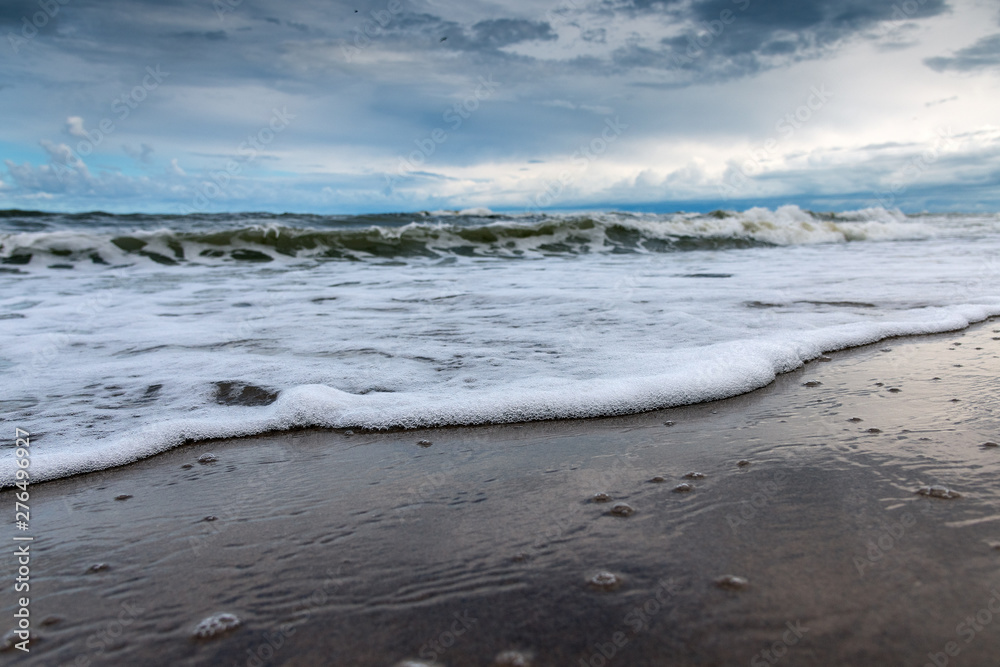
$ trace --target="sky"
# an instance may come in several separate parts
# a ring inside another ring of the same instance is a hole
[[[729,209],[794,204],[815,210],[850,210],[878,206],[906,211],[1000,211],[1000,6],[993,0],[364,0],[306,0],[285,3],[246,0],[3,0],[0,17],[0,207],[42,210],[177,213],[252,211],[350,213],[482,208],[503,211],[611,209],[657,211]]]

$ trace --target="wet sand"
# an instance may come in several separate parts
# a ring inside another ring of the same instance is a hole
[[[532,664],[537,665],[987,665],[1000,653],[1000,448],[982,445],[1000,441],[999,320],[957,333],[896,340],[828,355],[753,393],[728,400],[619,418],[384,433],[305,431],[187,446],[123,468],[32,486],[33,543],[31,609],[36,638],[28,655],[12,650],[0,655],[10,665],[395,665],[405,660],[442,665]],[[235,614],[242,624],[208,640],[192,637],[198,622],[218,611]],[[917,495],[920,486],[942,485],[962,495],[949,499]],[[13,582],[15,563],[9,556],[0,565],[4,581]],[[12,618],[14,599],[6,583],[2,615]],[[611,511],[616,503],[627,503],[635,513]],[[13,508],[10,490],[0,500]]]

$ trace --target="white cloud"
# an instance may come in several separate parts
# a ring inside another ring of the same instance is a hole
[[[83,118],[79,116],[71,116],[66,118],[66,131],[71,135],[83,139],[87,139],[88,135],[83,125]]]
[[[58,174],[62,171],[70,171],[78,173],[85,178],[89,178],[90,176],[87,166],[73,150],[67,144],[61,143],[57,144],[44,139],[39,142],[48,155],[53,168]]]

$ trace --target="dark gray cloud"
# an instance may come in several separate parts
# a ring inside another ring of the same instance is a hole
[[[1000,67],[1000,33],[982,38],[970,46],[959,50],[951,57],[936,57],[925,59],[925,64],[933,70],[941,72],[949,70],[956,71],[969,71],[988,68]]]
[[[525,41],[540,40],[557,40],[557,35],[553,33],[550,24],[546,22],[536,22],[520,19],[501,18],[481,21],[473,25],[472,29],[476,43],[486,48],[498,48]]]
[[[899,3],[895,0],[771,0],[765,3],[754,0],[699,0],[681,11],[676,2],[631,1],[614,6],[619,11],[664,14],[681,21],[685,29],[679,35],[662,39],[658,46],[633,44],[624,46],[615,52],[615,64],[621,67],[641,67],[693,71],[709,76],[709,80],[754,74],[759,71],[829,54],[838,46],[851,38],[870,35],[871,30],[882,23],[897,24],[938,15],[950,9],[944,0],[915,0],[911,3]]]
[[[215,31],[186,31],[174,33],[173,36],[180,39],[189,40],[197,40],[220,41],[227,39],[226,31],[222,30],[217,30]]]
[[[56,0],[49,3],[40,3],[36,0],[4,0],[0,5],[0,29],[5,37],[4,41],[9,42],[27,39],[32,39],[39,35],[45,36],[55,33],[59,28],[66,14],[65,7]]]
[[[67,5],[51,0],[60,9],[42,36],[62,50],[88,62],[135,62],[137,72],[152,62],[170,63],[185,80],[211,86],[214,80],[252,79],[291,85],[303,80],[312,82],[317,71],[335,67],[337,63],[315,58],[315,51],[330,45],[366,45],[411,55],[409,62],[454,69],[469,65],[469,61],[433,62],[434,54],[461,51],[476,55],[478,64],[532,68],[531,76],[584,72],[589,75],[618,75],[631,69],[658,70],[670,79],[656,82],[672,86],[737,78],[807,59],[828,55],[843,41],[861,35],[880,22],[909,22],[947,11],[946,0],[697,0],[578,0],[553,6],[545,17],[538,16],[545,7],[502,9],[470,5],[460,16],[443,6],[407,1],[361,0],[357,2],[306,0],[277,7],[264,0],[67,0]],[[580,42],[602,52],[530,57],[504,49],[521,43],[556,43],[567,24],[579,30]],[[602,23],[626,16],[648,18],[652,35],[622,40],[610,50],[600,48],[617,35]],[[14,25],[39,10],[38,0],[8,0],[0,4],[0,23]],[[57,19],[68,25],[68,30],[51,30]],[[671,37],[655,37],[658,28]]]
[[[385,32],[392,35],[395,47],[418,50],[424,53],[429,48],[478,52],[493,59],[517,61],[525,60],[522,56],[511,55],[498,51],[503,47],[530,41],[553,41],[559,38],[548,22],[513,18],[493,18],[478,21],[469,25],[446,19],[432,14],[403,12],[397,19],[386,25]]]
[[[880,21],[899,21],[926,18],[938,15],[949,8],[944,0],[915,0],[911,3],[901,3],[896,0],[814,0],[810,2],[791,0],[771,0],[764,2],[745,0],[704,0],[694,4],[692,8],[696,20],[709,22],[720,19],[724,12],[731,11],[737,18],[731,25],[744,41],[744,46],[756,43],[762,45],[770,41],[781,31],[814,34],[818,41],[830,42],[867,28]]]
[[[63,6],[55,2],[53,7],[45,11],[36,0],[5,0],[0,6],[0,26],[6,28],[21,27],[25,20],[32,21],[37,13],[42,13],[45,18],[39,17],[38,23],[47,22],[51,20],[56,20]]]

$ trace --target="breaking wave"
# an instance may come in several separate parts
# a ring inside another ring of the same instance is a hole
[[[599,253],[654,253],[928,238],[935,231],[923,222],[879,208],[835,214],[820,214],[785,205],[774,211],[757,207],[743,212],[717,211],[706,214],[659,214],[611,213],[519,215],[493,214],[487,210],[362,216],[249,215],[235,216],[112,216],[108,214],[57,215],[20,213],[1,218],[0,262],[8,266],[71,268],[76,264],[119,265],[143,261],[169,266],[231,262],[267,262],[297,260],[437,260],[466,257],[519,259]]]

